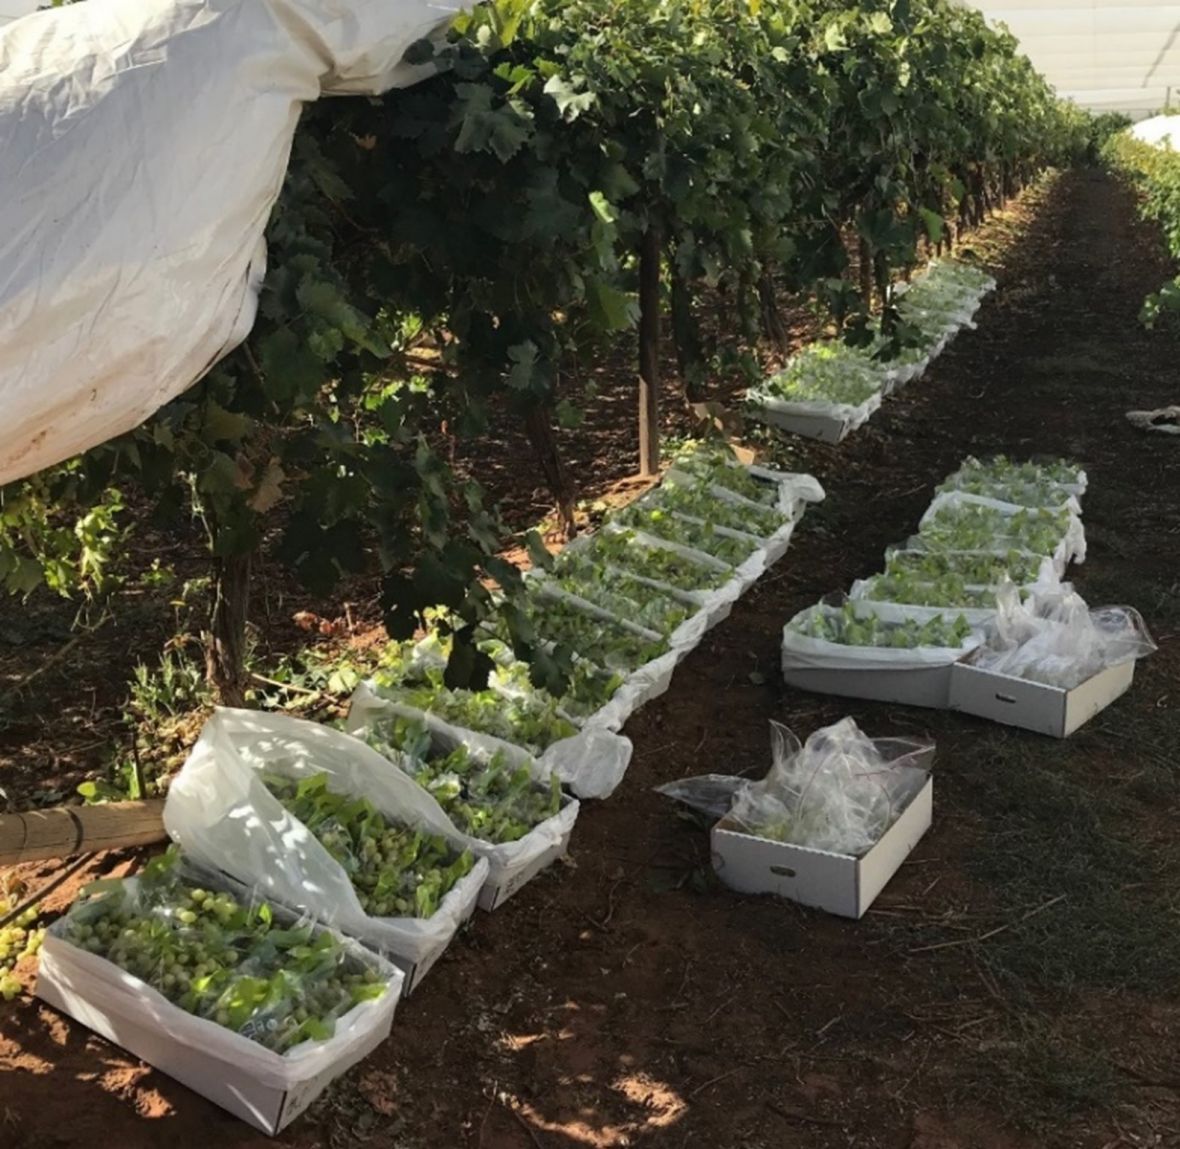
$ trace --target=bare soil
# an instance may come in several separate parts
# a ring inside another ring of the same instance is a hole
[[[888,402],[869,425],[840,446],[792,445],[794,464],[819,476],[830,494],[795,537],[791,550],[679,669],[671,690],[628,723],[636,754],[624,783],[608,802],[584,805],[569,861],[535,880],[495,914],[478,916],[398,1015],[393,1036],[277,1140],[280,1145],[418,1149],[782,1149],[1013,1149],[1180,1145],[1180,948],[1174,903],[1180,868],[1174,825],[1180,701],[1180,458],[1172,438],[1136,432],[1123,412],[1164,406],[1176,396],[1175,336],[1144,333],[1135,320],[1141,299],[1170,273],[1155,232],[1136,221],[1130,192],[1099,171],[1074,171],[1034,194],[972,242],[996,268],[1000,289],[924,379]],[[1064,743],[957,715],[811,696],[783,686],[777,670],[780,627],[795,611],[877,569],[883,548],[912,534],[934,487],[967,453],[1062,454],[1084,461],[1091,479],[1084,509],[1090,552],[1075,581],[1091,603],[1127,602],[1141,608],[1162,649],[1138,668],[1134,690]],[[783,721],[802,735],[847,713],[874,735],[929,733],[938,741],[935,826],[867,916],[856,924],[769,899],[738,897],[712,880],[706,828],[651,791],[660,781],[703,772],[762,772],[768,764],[768,721]],[[268,1139],[27,996],[0,1012],[0,1146],[27,1149],[67,1146],[264,1146]],[[102,859],[48,901],[60,911],[83,878],[109,870],[115,859]]]

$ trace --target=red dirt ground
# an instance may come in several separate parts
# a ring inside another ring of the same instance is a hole
[[[393,1037],[277,1139],[281,1145],[418,1149],[782,1149],[1012,1149],[1180,1145],[1180,1017],[1171,965],[1148,966],[1168,935],[1134,930],[1170,913],[1179,869],[1171,846],[1180,683],[1178,588],[1180,459],[1174,440],[1133,431],[1122,415],[1175,397],[1175,340],[1137,327],[1138,302],[1168,274],[1155,234],[1134,220],[1131,195],[1100,172],[1070,172],[995,229],[1028,228],[997,268],[1000,290],[934,368],[842,446],[801,445],[797,464],[823,480],[830,498],[797,534],[790,551],[679,669],[671,690],[628,723],[636,754],[624,784],[608,802],[583,807],[569,864],[544,874],[493,915],[480,915],[396,1017]],[[784,687],[776,671],[780,627],[796,610],[876,569],[883,548],[911,534],[934,486],[967,452],[1062,453],[1085,461],[1092,481],[1085,508],[1091,554],[1076,578],[1087,599],[1138,604],[1161,640],[1161,652],[1140,666],[1133,691],[1064,744],[955,715],[813,697]],[[694,773],[760,771],[768,764],[767,720],[782,720],[803,734],[848,712],[873,734],[930,732],[939,742],[935,826],[868,916],[855,924],[768,899],[738,897],[710,882],[707,833],[650,790],[661,781]],[[29,998],[0,1011],[0,1147],[262,1146],[267,1140],[194,1094]],[[1150,862],[1091,917],[1087,891],[1114,883],[1122,854],[1073,876],[1048,850],[1069,832],[1106,832],[1108,806]],[[1073,796],[1027,826],[1016,821],[1019,803],[1054,799],[1059,785]],[[1125,935],[1109,925],[1120,908],[1129,913]],[[1030,856],[1025,874],[1009,859]],[[74,882],[50,906],[63,907]]]

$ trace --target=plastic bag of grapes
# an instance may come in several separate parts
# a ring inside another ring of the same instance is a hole
[[[788,728],[772,721],[772,766],[765,779],[738,789],[729,816],[745,833],[852,857],[864,854],[882,837],[925,784],[935,744],[927,740],[869,739],[850,717],[814,732],[803,745]]]
[[[871,614],[861,615],[856,603],[846,602],[840,607],[817,604],[799,613],[788,622],[783,632],[782,665],[784,671],[875,670],[916,670],[951,665],[983,642],[983,635],[973,628],[962,615],[937,615],[924,622],[911,619],[895,622]]]
[[[443,729],[420,718],[388,712],[354,733],[425,789],[437,801],[471,851],[489,862],[489,877],[479,902],[484,909],[493,909],[550,862],[564,853],[579,811],[579,803],[563,794],[558,776],[546,771],[536,759],[515,747],[504,747],[491,752],[468,744],[461,732]]]
[[[471,914],[488,875],[488,861],[473,856],[438,803],[411,779],[358,739],[322,725],[273,714],[228,709],[215,712],[169,791],[163,820],[170,835],[194,861],[220,870],[246,888],[257,888],[278,903],[310,914],[395,959],[407,972],[407,994]]]
[[[133,878],[100,881],[86,888],[67,914],[50,927],[43,946],[36,994],[270,1133],[299,1111],[290,1104],[295,1090],[308,1102],[325,1084],[388,1034],[404,978],[397,966],[326,927],[271,906],[253,890],[234,891],[214,873],[191,865],[171,850]]]
[[[1068,582],[1053,589],[1039,589],[1023,602],[1011,586],[1000,589],[998,616],[988,631],[987,641],[971,658],[973,666],[996,673],[1072,690],[1107,668],[1147,656],[1158,648],[1138,611],[1128,606],[1110,606],[1091,609]]]
[[[581,729],[554,704],[563,702],[531,687],[526,675],[522,686],[510,685],[508,673],[495,673],[483,691],[450,690],[441,681],[446,659],[425,649],[421,653],[421,669],[406,668],[405,672],[360,683],[350,701],[346,730],[353,733],[392,713],[418,718],[444,733],[458,733],[469,747],[491,753],[511,747],[535,754],[545,769],[560,778],[565,786],[579,798],[605,798],[614,791],[627,769],[634,748],[629,738],[597,725]]]

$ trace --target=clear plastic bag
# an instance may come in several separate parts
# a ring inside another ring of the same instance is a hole
[[[230,887],[217,872],[169,854],[155,860],[136,878],[103,880],[90,886],[53,929],[54,937],[118,969],[130,990],[130,979],[139,978],[144,994],[158,993],[173,1007],[197,1019],[215,1023],[224,1033],[238,1035],[282,1057],[310,1042],[331,1042],[338,1022],[362,1003],[390,995],[394,1002],[401,990],[402,974],[379,957],[312,920],[264,904],[256,890],[243,888],[226,898]]]
[[[748,834],[849,856],[858,856],[868,851],[885,833],[925,783],[934,743],[923,740],[869,739],[849,717],[813,733],[804,744],[785,726],[771,722],[772,767],[763,781],[753,782],[740,777],[712,774],[678,780],[656,788],[658,792],[702,812],[729,821]]]
[[[925,783],[933,742],[897,739],[873,740],[862,733],[851,717],[813,733],[802,747],[788,729],[772,722],[773,764],[766,778],[739,791],[729,817],[748,834],[853,857],[866,853],[885,833]]]
[[[264,776],[280,775],[296,783],[324,776],[324,784],[337,794],[368,800],[380,817],[446,841],[456,852],[466,849],[466,841],[432,797],[363,742],[328,727],[282,715],[220,708],[206,724],[184,767],[171,784],[164,812],[164,826],[192,862],[203,864],[285,906],[301,910],[409,966],[429,962],[443,950],[472,911],[488,875],[489,862],[480,857],[468,873],[457,879],[430,916],[373,916],[366,912],[344,862],[354,856],[348,840],[338,840],[335,854],[270,791]]]
[[[716,774],[705,774],[680,779],[655,787],[655,791],[705,815],[720,819],[728,814],[738,793],[745,787],[751,784],[750,780],[739,776]]]
[[[1148,655],[1158,648],[1138,611],[1128,606],[1107,606],[1092,610],[1068,582],[1057,588],[1036,590],[1024,604],[1012,585],[1001,588],[998,611],[986,641],[972,656],[974,666],[996,673],[1069,689],[1075,688],[1104,669]]]

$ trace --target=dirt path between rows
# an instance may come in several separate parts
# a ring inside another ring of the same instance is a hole
[[[398,1015],[393,1037],[277,1141],[288,1146],[371,1146],[379,1149],[612,1149],[625,1146],[713,1149],[997,1149],[1180,1144],[1180,942],[1173,902],[1180,875],[1180,848],[1173,831],[1180,718],[1180,451],[1172,438],[1133,431],[1123,412],[1176,401],[1175,337],[1146,335],[1135,321],[1140,299],[1168,273],[1153,232],[1135,221],[1130,193],[1099,172],[1074,172],[1046,191],[1024,241],[1009,254],[975,333],[963,335],[928,373],[841,447],[803,446],[797,463],[823,480],[830,497],[797,534],[788,554],[680,668],[670,692],[633,718],[634,764],[612,800],[582,808],[570,863],[532,883],[495,915],[480,915]],[[1075,578],[1090,602],[1131,602],[1143,611],[1162,649],[1139,667],[1133,691],[1066,743],[949,714],[815,697],[783,687],[777,671],[778,634],[790,614],[876,569],[882,549],[912,533],[935,485],[966,453],[1058,454],[1084,460],[1091,480],[1084,511],[1091,554]],[[873,735],[929,732],[938,741],[935,826],[868,916],[855,924],[768,899],[741,898],[711,881],[706,831],[650,791],[654,784],[694,772],[762,772],[768,763],[768,719],[784,721],[802,735],[849,712]],[[0,1147],[260,1146],[269,1142],[174,1082],[27,999],[0,1013]]]

